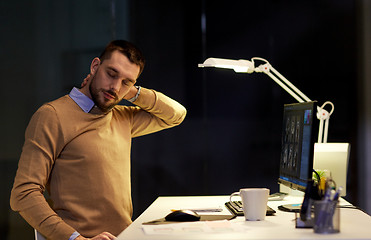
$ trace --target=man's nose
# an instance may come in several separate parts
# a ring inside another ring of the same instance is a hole
[[[121,81],[119,79],[115,79],[111,81],[110,88],[116,92],[116,93],[120,91],[121,85]]]

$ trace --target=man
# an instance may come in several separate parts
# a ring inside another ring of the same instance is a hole
[[[90,67],[90,73],[83,83],[81,89],[74,88],[69,94],[40,107],[31,119],[25,134],[25,141],[19,163],[10,201],[12,209],[19,212],[28,223],[49,239],[57,240],[104,239],[113,239],[131,223],[132,210],[130,176],[130,160],[131,138],[151,133],[178,125],[185,119],[186,109],[175,101],[156,91],[134,86],[144,66],[144,59],[140,51],[131,43],[121,40],[117,40],[110,43],[99,58],[94,58]],[[136,106],[125,106],[117,105],[122,98],[133,102]],[[46,189],[53,203],[49,206],[43,195]]]

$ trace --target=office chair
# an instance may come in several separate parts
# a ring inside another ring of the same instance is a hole
[[[46,240],[46,239],[42,234],[41,236],[41,232],[40,234],[35,228],[34,230],[35,236],[35,240]]]

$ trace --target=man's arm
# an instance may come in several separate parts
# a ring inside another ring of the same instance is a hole
[[[129,91],[124,97],[124,99],[129,101],[140,107],[141,109],[153,114],[160,119],[163,119],[167,126],[163,125],[152,132],[158,131],[162,129],[172,127],[180,124],[184,119],[186,115],[186,109],[182,105],[170,98],[161,93],[151,90],[150,94],[147,89],[136,86],[132,86]],[[85,86],[88,82],[92,74],[88,74],[85,78],[81,84],[81,88]],[[148,133],[144,133],[139,135],[149,134]],[[142,88],[144,92],[141,94]],[[172,118],[168,118],[171,114]],[[138,97],[141,100],[137,101]],[[142,117],[137,117],[138,120]],[[140,124],[142,124],[140,120]]]
[[[133,102],[138,107],[134,110],[133,119],[133,123],[132,133],[133,137],[135,137],[151,133],[179,125],[185,118],[187,112],[184,106],[174,100],[159,92],[153,90],[147,89],[142,87],[139,95],[137,99]],[[129,96],[125,96],[125,99],[135,96],[138,90],[130,92],[133,93]]]
[[[38,230],[44,235],[50,238],[58,240],[59,239],[67,240],[75,230],[61,219],[51,208],[43,196],[48,179],[54,164],[54,160],[61,150],[61,144],[63,141],[63,135],[60,130],[57,117],[53,108],[48,105],[44,105],[34,114],[27,128],[25,136],[25,140],[18,166],[18,168],[11,194],[10,203],[12,209],[20,213],[23,218],[34,228]]]

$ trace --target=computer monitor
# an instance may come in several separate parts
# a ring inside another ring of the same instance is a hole
[[[314,146],[315,140],[315,135],[318,131],[318,122],[316,118],[317,106],[316,101],[308,102],[289,104],[284,104],[282,136],[282,145],[280,162],[279,177],[278,182],[291,188],[303,191],[305,191],[308,179],[312,179]]]

